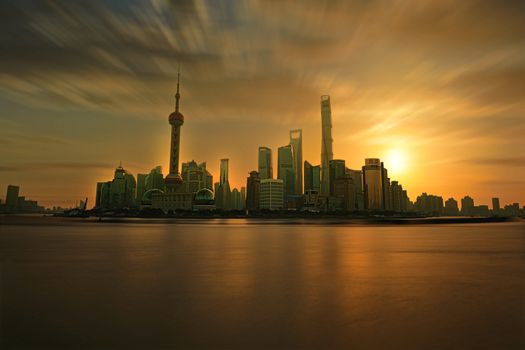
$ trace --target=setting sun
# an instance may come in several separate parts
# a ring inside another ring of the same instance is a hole
[[[407,155],[403,150],[395,149],[388,152],[386,159],[385,166],[392,174],[400,174],[406,171],[408,166]]]

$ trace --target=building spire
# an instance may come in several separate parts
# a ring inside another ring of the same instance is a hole
[[[175,107],[175,111],[178,112],[179,110],[179,105],[180,95],[179,90],[180,72],[180,64],[178,65],[177,82],[177,91],[175,95],[176,103]]]

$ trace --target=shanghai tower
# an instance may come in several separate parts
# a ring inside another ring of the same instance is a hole
[[[330,187],[329,170],[329,162],[333,159],[332,144],[333,143],[332,136],[331,108],[330,103],[330,96],[324,94],[321,98],[321,107],[322,129],[321,154],[321,183],[320,194],[324,195],[328,195]]]

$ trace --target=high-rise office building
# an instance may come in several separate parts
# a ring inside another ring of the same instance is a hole
[[[120,165],[115,169],[113,181],[97,183],[96,204],[97,207],[103,209],[118,209],[134,207],[137,203],[136,198],[136,182],[134,176],[128,172]]]
[[[329,161],[333,159],[332,142],[333,144],[332,133],[331,108],[330,101],[330,97],[327,95],[322,95],[321,98],[321,108],[322,130],[321,153],[321,184],[320,193],[325,196],[329,195],[330,188],[329,179]]]
[[[461,199],[461,214],[464,215],[474,215],[475,210],[474,203],[474,199],[469,196],[465,196],[465,197]]]
[[[402,206],[401,211],[404,212],[410,211],[413,210],[413,204],[410,200],[409,198],[406,190],[402,190]]]
[[[240,191],[241,199],[241,209],[246,209],[246,187],[241,187]]]
[[[162,168],[161,166],[158,166],[152,169],[151,169],[150,173],[146,176],[145,181],[145,185],[146,191],[153,189],[158,189],[160,190],[164,189],[163,177]]]
[[[340,209],[348,211],[353,211],[357,209],[356,207],[355,188],[353,179],[350,174],[343,173],[342,177],[335,177],[332,181],[332,176],[330,180],[330,184],[332,188],[332,192],[331,196],[341,199],[340,204]]]
[[[304,193],[310,190],[316,191],[317,195],[320,190],[320,165],[314,166],[307,161],[304,161]]]
[[[13,212],[17,210],[17,204],[19,195],[20,187],[18,186],[12,185],[8,185],[6,195],[6,211],[11,212]]]
[[[293,146],[290,144],[278,148],[278,179],[281,179],[283,181],[285,200],[287,196],[294,195],[295,191],[295,181],[296,177],[294,169],[295,167],[295,163]]]
[[[232,205],[231,196],[231,191],[228,177],[229,175],[229,159],[220,159],[220,175],[219,184],[217,188],[216,187],[215,200],[216,206],[218,209],[227,210],[231,209],[231,203]]]
[[[294,154],[294,161],[295,183],[295,194],[298,195],[302,194],[303,186],[303,181],[302,146],[302,130],[300,129],[290,130],[290,143],[292,146]]]
[[[267,147],[259,147],[258,154],[258,167],[259,175],[261,179],[269,179],[273,178],[273,172],[272,153],[271,149]]]
[[[178,185],[182,184],[183,180],[180,174],[179,169],[180,143],[180,131],[181,127],[184,123],[184,115],[179,111],[180,97],[180,73],[178,73],[177,82],[177,90],[175,96],[175,111],[169,115],[169,122],[171,126],[170,160],[170,165],[169,172],[165,179],[164,179],[168,192],[173,192],[177,190]]]
[[[505,205],[504,210],[504,214],[507,216],[518,216],[520,213],[519,203],[515,203],[511,204]]]
[[[151,170],[149,174],[137,174],[137,184],[136,199],[137,205],[141,205],[144,194],[149,191],[153,189],[157,189],[163,191],[165,187],[164,181],[164,177],[162,171],[162,166],[157,166]]]
[[[187,192],[191,193],[195,193],[202,189],[206,188],[213,191],[213,177],[210,172],[206,168],[206,162],[198,164],[193,160],[182,164],[182,176],[185,186]]]
[[[363,184],[363,180],[362,171],[360,170],[355,170],[347,168],[346,173],[350,175],[352,177],[354,185],[355,195],[355,199],[356,203],[355,206],[356,210],[364,210],[365,208],[364,201]]]
[[[382,199],[383,203],[383,209],[386,210],[392,210],[391,200],[390,195],[390,179],[388,176],[388,172],[386,168],[385,169],[384,164],[385,163],[381,162],[382,176],[382,181],[383,195]]]
[[[364,195],[365,209],[372,210],[383,210],[383,173],[381,163],[379,159],[375,158],[365,158],[365,164],[362,169],[363,177],[363,185]]]
[[[4,205],[0,199],[0,212],[17,213],[36,213],[43,212],[44,208],[38,205],[37,201],[26,199],[26,196],[19,196],[20,190],[20,186],[8,185],[7,190],[6,197],[6,201]]]
[[[420,213],[430,214],[436,216],[442,215],[444,212],[443,197],[434,195],[431,194],[423,193],[419,196],[418,196],[414,205],[415,210]]]
[[[391,196],[390,194],[392,205],[392,210],[395,212],[402,212],[401,207],[402,209],[402,187],[399,183],[398,181],[392,181],[391,183],[390,190]]]
[[[449,198],[445,203],[444,214],[450,216],[454,216],[459,215],[459,211],[458,202],[453,198]]]
[[[137,174],[137,182],[136,201],[137,205],[141,205],[142,200],[143,196],[146,191],[146,179],[148,175],[149,174]],[[96,203],[96,206],[98,206],[98,203]],[[98,193],[98,189],[97,187],[97,191]]]
[[[284,201],[283,184],[284,186],[283,180],[279,179],[265,179],[260,181],[260,201],[259,205],[260,209],[275,210],[282,210]]]
[[[220,179],[219,183],[222,184],[226,182],[228,182],[228,173],[229,163],[229,159],[221,159],[220,162]]]
[[[260,182],[261,180],[257,171],[252,171],[247,179],[247,183],[246,190],[247,188],[246,199],[246,209],[249,211],[255,211],[259,210],[260,192]]]
[[[333,196],[334,194],[335,180],[344,178],[346,174],[346,170],[345,161],[340,159],[334,159],[329,161],[329,181],[330,189],[329,194]]]
[[[495,197],[496,198],[492,198],[492,208],[493,212],[499,212],[501,208],[500,207],[500,202],[499,198]]]
[[[245,204],[243,196],[241,191],[236,188],[234,188],[231,193],[231,202],[229,208],[232,210],[242,210],[245,208]]]

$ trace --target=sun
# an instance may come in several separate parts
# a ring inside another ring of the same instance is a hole
[[[405,152],[399,149],[394,149],[389,151],[386,158],[385,166],[388,170],[390,172],[394,174],[401,174],[405,172],[408,165],[407,158],[408,158]]]

